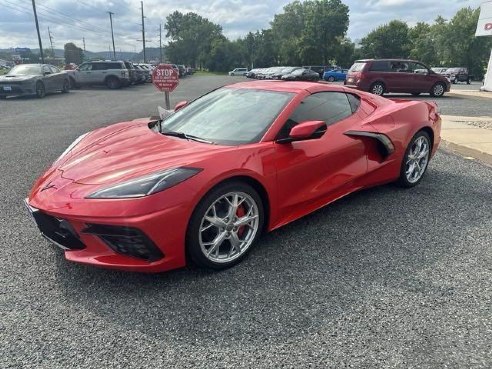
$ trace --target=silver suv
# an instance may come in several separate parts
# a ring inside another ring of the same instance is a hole
[[[77,85],[105,85],[111,89],[117,89],[121,87],[130,85],[131,81],[130,72],[123,61],[92,61],[88,62],[85,62],[80,65],[75,73],[75,80]]]

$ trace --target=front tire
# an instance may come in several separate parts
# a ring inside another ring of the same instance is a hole
[[[45,87],[43,83],[39,81],[36,84],[36,97],[39,98],[44,98],[46,94]]]
[[[400,187],[409,188],[416,186],[422,179],[427,169],[430,158],[431,150],[431,142],[429,134],[424,131],[419,131],[414,135],[407,148],[401,165],[400,176],[397,183]]]
[[[441,97],[444,95],[446,90],[446,86],[442,83],[438,82],[439,83],[433,84],[435,85],[431,88],[430,95],[434,97]]]
[[[414,96],[418,96],[422,93],[418,92],[413,92],[412,95]]]
[[[328,82],[334,82],[335,80],[336,79],[332,76],[331,75],[328,79]]]
[[[200,267],[219,270],[228,268],[240,262],[249,252],[260,235],[263,228],[264,218],[264,212],[262,200],[254,188],[242,182],[228,182],[220,185],[210,191],[200,202],[195,209],[188,226],[186,237],[186,244],[187,252],[193,262]]]
[[[376,82],[372,84],[369,90],[372,94],[379,96],[383,96],[385,92],[385,87],[384,83],[380,82]]]
[[[106,86],[110,89],[119,89],[121,86],[121,82],[118,78],[114,77],[108,77],[106,80]]]
[[[70,84],[69,80],[64,80],[63,82],[62,89],[62,93],[68,93],[70,89]]]

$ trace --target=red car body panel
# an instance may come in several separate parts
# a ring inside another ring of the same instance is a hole
[[[65,255],[68,260],[104,267],[146,272],[159,272],[181,267],[186,264],[185,249],[185,234],[194,209],[207,192],[223,181],[239,178],[253,184],[263,198],[267,212],[267,230],[276,229],[357,190],[393,181],[398,178],[405,149],[415,133],[425,128],[433,138],[433,155],[440,143],[440,120],[435,104],[415,101],[394,101],[348,88],[321,83],[256,81],[236,84],[229,88],[249,88],[292,92],[296,94],[271,125],[260,142],[236,146],[213,145],[165,136],[149,128],[148,120],[121,123],[96,130],[86,136],[67,154],[58,160],[35,183],[29,195],[28,204],[48,215],[69,221],[87,248],[80,250],[66,250]],[[306,96],[320,91],[336,91],[360,95],[361,105],[353,115],[330,126],[321,138],[284,144],[275,142],[275,137],[293,111]],[[184,166],[204,169],[200,173],[173,187],[146,197],[122,199],[90,199],[86,197],[97,190],[133,178],[165,169]],[[81,232],[87,224],[104,224],[138,228],[154,242],[164,255],[162,259],[150,262],[116,253],[97,236]],[[355,137],[345,134],[349,131],[369,132],[387,135],[395,150],[387,156],[381,154],[377,141],[368,137]]]

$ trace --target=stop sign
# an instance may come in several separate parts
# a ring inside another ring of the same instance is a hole
[[[152,81],[154,85],[161,91],[171,92],[177,87],[179,83],[179,79],[178,70],[174,69],[171,64],[160,64],[152,71]]]

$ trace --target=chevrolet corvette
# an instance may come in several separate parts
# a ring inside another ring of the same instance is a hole
[[[52,243],[62,248],[67,260],[103,267],[142,272],[160,272],[182,267],[191,262],[201,267],[218,270],[234,266],[247,255],[262,233],[274,230],[355,191],[391,182],[407,188],[417,185],[423,178],[429,163],[440,143],[441,120],[435,102],[392,100],[340,86],[312,82],[254,81],[234,84],[217,89],[191,102],[179,102],[172,113],[163,119],[150,118],[120,123],[92,131],[77,138],[35,183],[25,202],[42,235]]]

